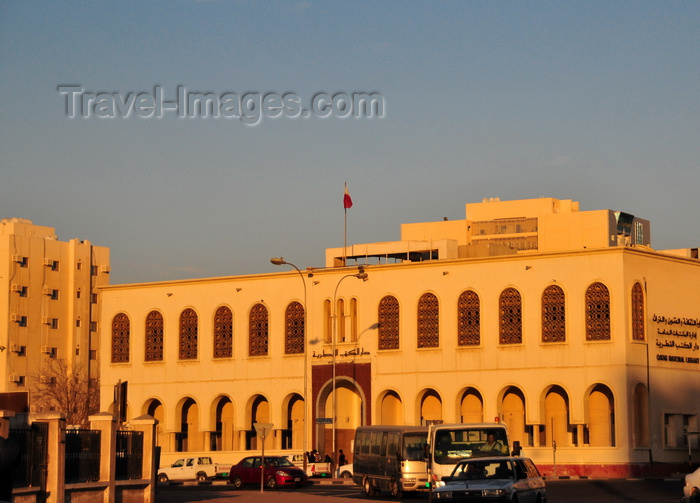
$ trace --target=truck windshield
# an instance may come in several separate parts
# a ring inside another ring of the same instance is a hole
[[[435,440],[434,459],[437,464],[455,464],[462,459],[481,456],[505,456],[509,455],[506,430],[501,428],[490,428],[441,428],[436,431]]]

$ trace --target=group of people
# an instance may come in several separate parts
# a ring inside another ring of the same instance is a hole
[[[306,454],[308,462],[314,463],[323,462],[332,463],[333,461],[331,456],[327,453],[323,458],[321,455],[316,449],[314,449]],[[338,452],[338,466],[342,466],[347,463],[346,456],[341,448]]]

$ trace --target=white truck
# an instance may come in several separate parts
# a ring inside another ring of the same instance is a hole
[[[331,463],[327,462],[315,462],[307,461],[306,473],[308,477],[323,478],[331,478],[332,476]],[[292,455],[286,455],[287,459],[295,465],[299,467],[303,467],[304,461],[304,454],[296,454]]]
[[[203,482],[217,477],[217,466],[212,461],[211,457],[194,457],[190,458],[181,458],[174,462],[171,466],[158,469],[157,478],[159,482],[167,482],[171,480],[195,480],[198,482]]]

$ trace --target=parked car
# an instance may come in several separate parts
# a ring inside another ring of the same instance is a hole
[[[353,476],[353,465],[351,464],[346,464],[341,466],[340,466],[337,471],[337,477],[340,478],[352,478]]]
[[[683,503],[700,503],[700,467],[692,473],[685,475],[685,484],[683,490],[684,494]]]
[[[203,482],[216,476],[216,466],[212,461],[211,457],[193,457],[191,458],[182,458],[177,460],[169,467],[163,467],[158,470],[157,479],[161,482],[167,482],[170,480],[195,480],[199,482]]]
[[[436,483],[434,490],[434,498],[440,501],[458,501],[462,502],[495,501],[527,503],[546,503],[545,483],[534,463],[529,458],[513,457],[484,457],[461,460],[455,467],[451,475],[446,477]]]
[[[289,486],[302,487],[307,483],[308,479],[302,468],[297,467],[284,456],[266,456],[262,478],[266,487],[270,489]],[[261,470],[262,458],[259,456],[251,456],[243,459],[237,464],[231,467],[229,478],[230,483],[238,490],[245,484],[261,484]]]

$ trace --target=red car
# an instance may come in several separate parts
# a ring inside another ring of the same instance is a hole
[[[307,483],[308,478],[304,471],[290,462],[286,457],[280,456],[265,456],[265,463],[263,479],[266,487],[270,489],[274,489],[280,487],[290,486],[301,487]],[[260,456],[245,457],[237,464],[231,467],[229,478],[230,482],[236,489],[240,489],[244,484],[261,484],[261,462],[262,460]]]

